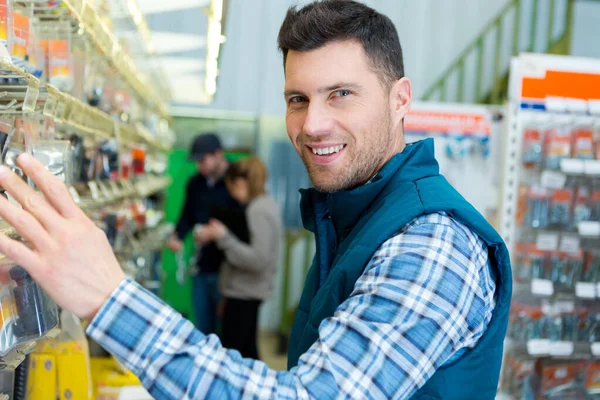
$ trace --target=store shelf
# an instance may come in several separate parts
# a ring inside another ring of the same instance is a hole
[[[119,73],[135,92],[138,98],[157,111],[163,118],[168,118],[168,112],[167,107],[161,95],[152,89],[153,86],[146,76],[138,69],[131,58],[122,48],[110,30],[106,25],[97,12],[93,4],[85,0],[63,0],[63,2],[69,9],[76,20],[84,29],[89,35],[95,45],[99,48],[106,59]]]
[[[4,83],[0,84],[0,113],[4,114],[11,113],[32,112],[36,111],[38,100],[44,96],[40,96],[40,81],[32,75],[15,66],[11,63],[0,59],[0,78],[4,80]]]
[[[47,98],[44,105],[44,115],[54,118],[55,123],[68,126],[82,133],[90,135],[102,139],[111,139],[115,138],[115,123],[109,115],[96,108],[84,103],[70,95],[62,92],[52,85],[46,85],[47,93]]]
[[[159,192],[164,190],[171,184],[172,180],[170,177],[150,177],[139,181],[135,183],[135,188],[138,196],[143,197],[148,197]]]
[[[560,360],[577,360],[600,359],[600,347],[596,344],[588,342],[555,342],[545,339],[536,339],[525,342],[515,341],[509,338],[505,340],[506,350],[510,353],[525,359],[533,359],[546,358]]]

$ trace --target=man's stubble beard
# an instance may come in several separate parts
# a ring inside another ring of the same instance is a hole
[[[389,147],[391,144],[392,135],[391,118],[389,114],[385,114],[381,121],[373,131],[379,133],[374,136],[373,140],[366,139],[365,143],[371,143],[370,148],[363,150],[363,154],[357,154],[357,148],[350,149],[348,145],[343,151],[349,153],[341,156],[345,158],[344,165],[337,167],[338,171],[336,176],[332,176],[333,172],[328,172],[329,166],[313,165],[310,160],[310,155],[301,157],[307,170],[313,186],[320,192],[331,193],[347,190],[363,185],[375,176],[387,161]],[[320,177],[327,177],[321,180]]]

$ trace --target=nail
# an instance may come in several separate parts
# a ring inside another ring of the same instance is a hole
[[[1,167],[0,165],[0,177],[3,177],[7,175],[10,171],[11,170],[7,167],[2,165]]]

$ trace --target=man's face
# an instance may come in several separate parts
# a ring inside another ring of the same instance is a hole
[[[390,90],[381,83],[379,75],[374,72],[361,45],[356,41],[331,42],[320,49],[305,52],[289,51],[286,63],[285,97],[287,106],[286,123],[289,137],[305,164],[313,184],[319,191],[332,192],[349,189],[363,184],[373,177],[394,154],[402,150],[404,144],[401,132],[393,124]]]
[[[211,178],[218,174],[219,170],[219,157],[218,152],[214,154],[207,154],[202,157],[202,159],[196,162],[197,168],[200,174],[207,178]]]

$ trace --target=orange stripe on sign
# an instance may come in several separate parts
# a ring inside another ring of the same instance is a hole
[[[522,83],[522,98],[542,99],[551,96],[588,100],[593,99],[600,99],[600,74],[580,73],[574,72],[554,71],[548,70],[544,78],[523,78]]]

